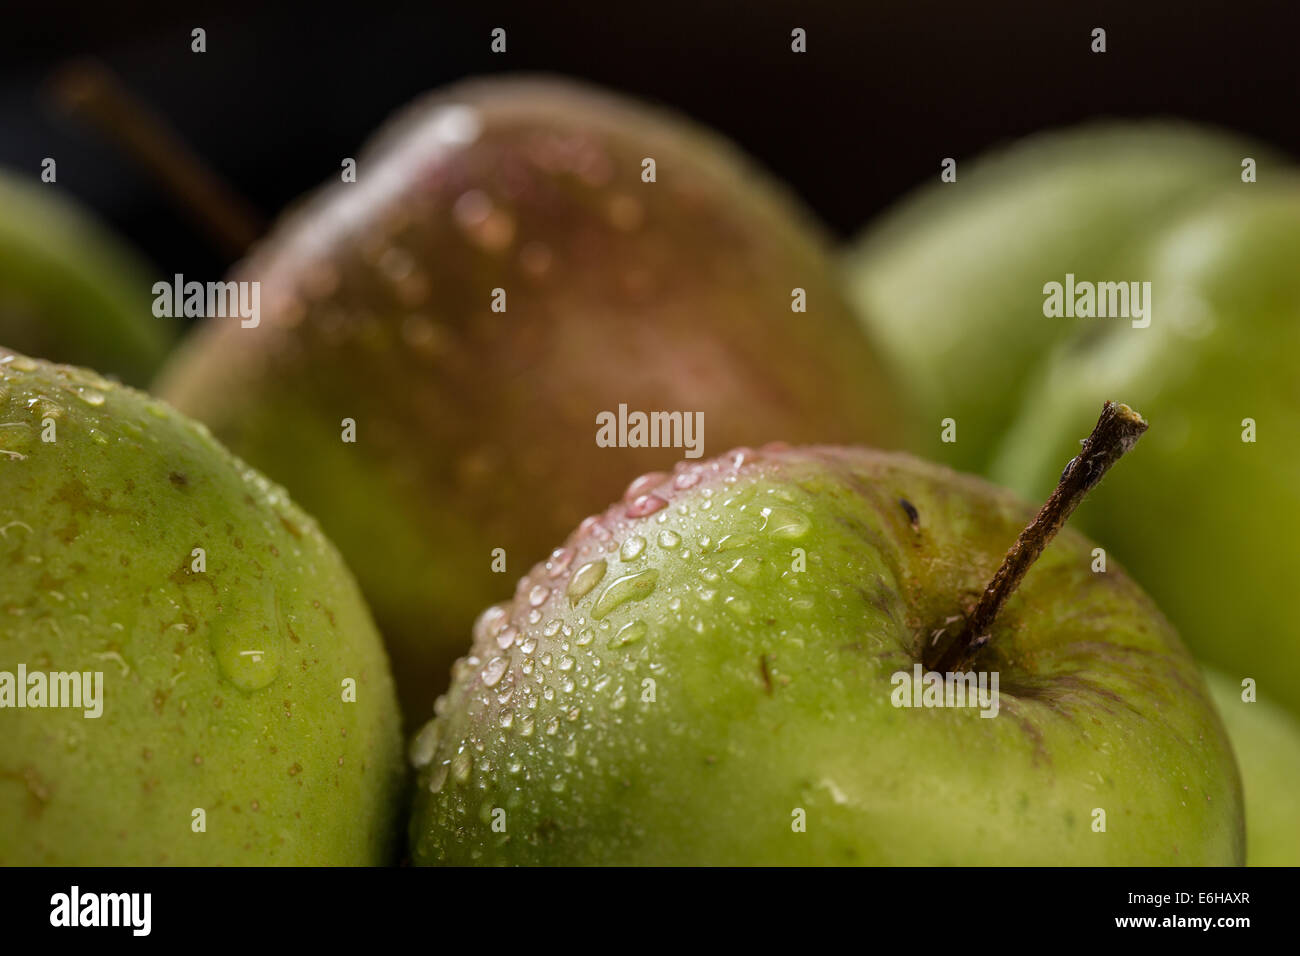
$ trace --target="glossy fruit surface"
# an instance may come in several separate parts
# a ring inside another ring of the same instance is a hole
[[[1043,353],[1059,342],[1086,341],[1108,321],[1046,317],[1043,312],[1045,283],[1064,282],[1067,273],[1089,282],[1140,280],[1150,238],[1202,200],[1241,186],[1242,158],[1254,157],[1267,177],[1278,164],[1270,151],[1256,142],[1188,124],[1152,121],[1096,124],[1039,134],[970,162],[958,162],[956,183],[937,182],[909,196],[865,233],[844,260],[852,296],[885,353],[901,370],[925,421],[924,440],[914,450],[956,468],[984,472],[1003,432],[1019,418]],[[947,417],[956,421],[956,442],[942,442],[940,422]],[[1117,396],[1100,395],[1094,404]]]
[[[280,489],[228,454],[200,427],[155,400],[84,371],[0,352],[0,702],[0,864],[151,865],[377,864],[391,861],[404,780],[397,704],[382,645],[354,582],[331,545]],[[53,681],[34,674],[82,674],[87,693],[98,679],[98,717],[81,707],[51,707]],[[16,707],[18,693],[47,705]]]
[[[968,612],[1033,509],[1000,488],[903,455],[831,447],[788,449],[737,452],[636,481],[620,503],[584,522],[565,544],[521,580],[512,603],[486,610],[435,718],[412,741],[410,755],[420,774],[410,836],[416,863],[679,864],[1231,864],[1243,855],[1240,790],[1228,744],[1196,665],[1152,602],[1122,572],[1092,573],[1092,543],[1068,529],[1049,546],[1000,615],[977,669],[1000,674],[999,709],[990,719],[974,708],[895,707],[893,674],[911,674],[924,642]]]
[[[1300,814],[1296,806],[1296,795],[1300,790],[1300,723],[1287,711],[1265,700],[1243,701],[1241,684],[1217,672],[1206,671],[1206,679],[1225,725],[1239,766],[1244,793],[1247,837],[1247,864],[1254,866],[1300,866]]]

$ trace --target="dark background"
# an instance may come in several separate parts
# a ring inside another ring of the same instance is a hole
[[[1031,131],[1099,116],[1180,116],[1228,126],[1300,154],[1300,22],[1294,2],[1109,2],[1064,6],[1039,0],[1014,0],[992,8],[966,0],[802,3],[651,0],[596,3],[427,3],[411,6],[372,0],[343,7],[273,8],[260,1],[70,5],[5,2],[0,28],[0,165],[38,172],[44,155],[58,160],[59,183],[129,237],[165,272],[217,275],[231,263],[146,174],[98,131],[52,107],[45,89],[52,70],[73,56],[96,55],[268,219],[302,193],[333,176],[388,114],[418,93],[467,75],[505,71],[547,71],[582,77],[668,104],[728,134],[794,187],[839,236],[847,236],[914,184],[936,176],[940,157],[963,157]],[[498,25],[508,31],[508,53],[492,55],[488,35]],[[1108,53],[1096,56],[1089,50],[1093,26],[1107,28]],[[790,29],[808,30],[808,54],[790,53]],[[190,29],[207,29],[208,53],[190,53]]]

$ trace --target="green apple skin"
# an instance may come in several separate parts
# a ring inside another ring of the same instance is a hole
[[[896,394],[843,296],[829,247],[796,202],[728,144],[678,117],[579,85],[534,77],[470,82],[436,93],[397,119],[359,160],[357,182],[334,184],[277,227],[239,275],[262,282],[262,323],[255,329],[213,320],[164,373],[159,393],[292,493],[320,522],[356,573],[391,651],[411,724],[424,723],[479,610],[508,595],[511,583],[593,509],[619,495],[628,475],[671,465],[683,448],[597,447],[596,415],[606,410],[702,412],[704,453],[782,435],[792,439],[901,445]],[[356,444],[340,441],[344,418],[356,421]],[[807,291],[807,312],[792,312],[794,288]],[[656,160],[656,181],[642,181],[646,157]],[[505,292],[505,312],[493,312],[494,288]],[[503,548],[506,573],[493,560]]]
[[[842,448],[765,446],[637,480],[620,503],[584,522],[563,547],[521,579],[513,602],[484,611],[449,691],[409,747],[419,775],[410,835],[413,859],[418,864],[1237,864],[1245,853],[1240,789],[1229,745],[1195,663],[1153,603],[1122,572],[1092,573],[1091,543],[1068,528],[1050,545],[999,616],[979,667],[1000,672],[1000,711],[990,719],[973,709],[909,709],[893,707],[891,674],[912,671],[921,641],[971,607],[1033,509],[1007,491],[901,454]],[[1105,810],[1105,832],[1093,832],[1094,809]],[[802,810],[807,832],[793,832]]]
[[[160,367],[178,333],[175,321],[152,314],[154,272],[133,251],[64,195],[59,185],[25,181],[14,174],[0,172],[0,327],[0,344],[48,360],[94,367],[131,385],[146,385]]]
[[[888,358],[903,372],[925,424],[922,442],[911,450],[956,468],[984,473],[997,440],[1019,415],[1033,371],[1046,349],[1077,332],[1080,323],[1043,317],[1043,285],[1072,273],[1082,281],[1134,280],[1150,234],[1205,197],[1240,184],[1242,158],[1255,157],[1264,177],[1275,164],[1268,150],[1250,141],[1186,124],[1154,122],[1102,123],[1037,135],[967,165],[959,162],[956,183],[934,183],[902,201],[851,248],[844,263],[851,295]],[[947,417],[956,421],[956,442],[943,442],[940,424]]]
[[[86,371],[0,352],[0,672],[103,672],[102,715],[87,718],[83,709],[0,709],[0,865],[360,865],[392,862],[406,776],[397,703],[382,644],[353,581],[334,549],[283,491],[225,452],[204,429],[155,400]],[[343,700],[346,679],[355,681],[355,703]],[[196,571],[195,548],[205,549],[205,568]]]
[[[1253,866],[1300,866],[1300,815],[1296,808],[1296,794],[1300,792],[1300,723],[1287,711],[1263,699],[1243,701],[1241,684],[1207,667],[1205,677],[1225,726],[1239,767],[1244,794],[1247,843],[1247,864]]]
[[[1300,382],[1296,375],[1300,333],[1300,178],[1248,186],[1190,215],[1153,244],[1134,276],[1151,281],[1154,307],[1150,328],[1134,328],[1124,320],[1066,320],[1092,323],[1093,337],[1059,347],[1045,362],[991,468],[994,479],[1032,497],[1045,494],[1055,482],[1072,424],[1110,398],[1121,396],[1153,423],[1139,454],[1103,482],[1078,511],[1079,526],[1116,554],[1162,607],[1197,656],[1227,672],[1256,678],[1262,694],[1300,713],[1300,639],[1289,595],[1300,576]],[[1243,442],[1246,418],[1256,422],[1256,442]]]

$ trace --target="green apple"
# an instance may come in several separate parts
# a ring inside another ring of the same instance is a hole
[[[1122,571],[1092,572],[1092,543],[1068,529],[1047,547],[993,624],[969,665],[997,694],[998,708],[895,706],[932,647],[969,614],[1003,553],[1033,512],[1022,500],[985,482],[904,455],[850,448],[765,446],[637,480],[625,500],[583,522],[561,549],[522,578],[513,601],[484,611],[452,686],[409,748],[419,779],[410,836],[415,863],[677,864],[1240,864],[1244,852],[1240,790],[1229,745],[1195,663],[1152,601]]]
[[[0,174],[0,340],[6,346],[55,361],[91,365],[132,385],[146,385],[162,362],[177,332],[174,322],[152,315],[154,278],[148,266],[120,240],[65,196],[57,184],[42,185],[5,172]]]
[[[619,493],[628,475],[778,433],[794,440],[900,442],[898,399],[846,302],[823,238],[794,200],[725,142],[676,116],[572,83],[532,78],[470,82],[433,95],[400,118],[358,159],[356,181],[335,183],[286,219],[237,275],[261,283],[262,316],[256,329],[216,319],[178,354],[159,387],[165,398],[211,427],[232,449],[281,483],[318,519],[354,569],[389,643],[408,717],[423,723],[480,608],[509,594],[510,583],[591,510]],[[646,447],[630,415],[680,413],[678,423],[703,429],[663,437],[679,447]],[[630,425],[624,444],[602,426],[625,407]],[[355,424],[354,443],[346,441],[345,419]]]
[[[934,182],[872,226],[846,257],[850,291],[887,356],[904,372],[926,424],[925,440],[914,449],[936,460],[966,470],[984,471],[998,438],[1017,417],[1026,400],[1026,385],[1046,349],[1061,340],[1088,335],[1090,323],[1044,318],[1043,284],[1073,275],[1092,282],[1134,280],[1150,235],[1202,198],[1241,185],[1242,159],[1248,156],[1270,169],[1272,153],[1256,143],[1189,125],[1167,122],[1101,123],[1035,136],[956,170],[956,182]],[[941,422],[949,417],[955,421],[955,441],[942,441]]]
[[[157,401],[88,372],[0,350],[0,849],[2,865],[155,865],[376,864],[391,861],[404,781],[397,702],[381,642],[350,574],[316,525],[276,487],[222,449],[205,430]]]
[[[1300,177],[1245,186],[1191,213],[1148,246],[1145,256],[1132,262],[1133,277],[1152,282],[1153,318],[1147,329],[1112,320],[1059,320],[1090,325],[1090,334],[1057,347],[1027,387],[1023,408],[990,469],[995,479],[1032,496],[1051,488],[1064,446],[1055,437],[1103,396],[1120,391],[1160,423],[1133,462],[1104,484],[1079,513],[1081,526],[1117,555],[1157,601],[1198,656],[1226,672],[1256,678],[1262,694],[1300,713],[1300,642],[1289,595],[1300,575],[1300,385],[1296,373],[1300,334]]]
[[[1296,809],[1296,795],[1300,790],[1300,724],[1291,714],[1265,700],[1245,699],[1242,685],[1220,673],[1206,668],[1205,677],[1226,728],[1241,774],[1245,804],[1248,864],[1263,866],[1300,866],[1300,816]]]

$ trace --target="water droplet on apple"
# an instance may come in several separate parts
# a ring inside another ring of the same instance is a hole
[[[511,624],[502,629],[495,639],[498,646],[503,650],[507,649],[518,640],[519,630]]]
[[[214,618],[209,627],[209,641],[221,676],[241,690],[250,691],[262,689],[273,683],[280,673],[282,657],[282,639],[278,626],[250,634],[249,620],[240,615],[232,608]],[[279,623],[274,594],[269,588],[262,592],[258,614],[263,621]]]
[[[571,578],[565,593],[574,603],[587,594],[599,583],[606,573],[607,565],[604,558],[585,564],[578,569]]]
[[[435,718],[426,723],[411,741],[408,755],[412,767],[416,769],[422,768],[431,762],[436,750],[441,733],[441,722]]]
[[[700,471],[696,468],[680,472],[674,477],[673,486],[676,490],[686,490],[695,486],[700,481]]]
[[[797,539],[803,537],[811,529],[811,521],[806,515],[792,508],[782,506],[764,507],[761,512],[765,521],[760,529],[776,537],[787,539]]]
[[[431,775],[428,787],[428,791],[433,794],[439,793],[444,785],[449,772],[449,767],[446,763],[436,769]]]
[[[653,593],[657,584],[659,572],[657,568],[649,568],[644,570],[626,575],[614,580],[599,597],[592,611],[592,617],[598,620],[605,617],[616,608],[628,602],[641,600]]]
[[[473,627],[473,634],[476,639],[487,639],[496,637],[508,623],[508,614],[506,608],[502,605],[493,605],[481,612]]]
[[[624,493],[624,501],[630,503],[643,495],[647,494],[667,480],[667,475],[662,472],[652,472],[641,475],[631,482]]]
[[[508,665],[507,659],[503,657],[494,657],[485,667],[481,674],[482,680],[485,686],[489,687],[493,687],[500,681],[506,670]]]
[[[472,767],[472,759],[469,753],[462,750],[453,757],[450,764],[451,774],[454,780],[459,783],[465,783],[469,778]]]
[[[608,644],[612,648],[620,648],[637,642],[644,638],[648,631],[648,626],[644,621],[637,619],[626,624],[616,632]]]
[[[667,506],[667,501],[656,494],[645,494],[636,498],[627,508],[627,517],[632,518],[640,518],[648,516]]]
[[[561,576],[569,568],[574,556],[574,552],[572,548],[563,547],[553,551],[546,563],[547,576],[553,579]]]

